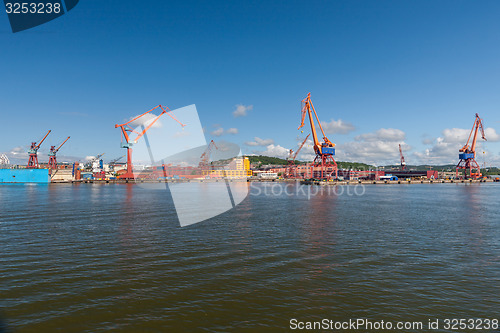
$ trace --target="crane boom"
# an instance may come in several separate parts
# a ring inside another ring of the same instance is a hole
[[[211,141],[204,152],[202,154],[200,157],[200,161],[199,166],[202,167],[208,165],[208,164],[212,150],[214,147],[217,151],[218,148],[215,143],[214,140],[211,140]]]
[[[45,136],[43,138],[38,144],[38,145],[35,146],[37,147],[33,147],[37,150],[40,148],[41,144],[45,141],[46,137],[50,134],[51,130],[49,130]]]
[[[406,164],[405,159],[403,155],[401,144],[399,144],[400,159],[401,169],[402,170],[406,170]]]
[[[62,146],[70,139],[70,136],[69,136],[53,151],[57,153]]]
[[[478,113],[476,113],[475,118],[475,120],[467,141],[463,148],[462,148],[458,151],[465,153],[473,153],[475,156],[475,149],[476,147],[478,130],[480,129],[481,131],[482,138],[483,140],[487,140],[485,137],[484,128],[482,123],[482,119],[479,117]],[[471,144],[469,149],[469,143],[471,139],[471,137],[473,137],[472,143]]]
[[[180,122],[171,114],[165,110],[166,109],[171,112],[169,108],[165,106],[165,108],[160,104],[152,109],[122,124],[116,124],[115,127],[116,128],[120,127],[125,138],[127,143],[131,143],[130,140],[129,136],[127,132],[132,132],[138,135],[132,142],[132,143],[136,143],[154,124],[164,113],[168,115],[177,122],[183,127],[186,125]],[[143,131],[139,133],[129,126],[129,124],[138,119],[153,111],[158,108],[162,108],[162,112],[151,121],[147,127],[143,129]]]
[[[295,161],[295,160],[298,155],[300,151],[303,147],[305,144],[307,140],[310,135],[311,134],[308,134],[301,144],[297,151],[296,151],[294,156],[293,157],[293,161]]]

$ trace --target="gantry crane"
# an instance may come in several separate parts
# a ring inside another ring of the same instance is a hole
[[[217,151],[218,148],[213,140],[211,140],[211,141],[204,152],[203,153],[200,158],[199,167],[202,169],[207,167],[209,163],[211,152],[212,154],[212,150],[214,147]]]
[[[400,159],[401,171],[407,170],[406,169],[406,164],[405,159],[403,155],[401,144],[399,144]]]
[[[302,102],[302,111],[301,125],[297,128],[299,129],[303,127],[306,114],[308,114],[311,127],[311,131],[313,138],[313,146],[316,156],[313,162],[313,167],[321,167],[320,178],[329,180],[334,173],[336,179],[338,175],[338,171],[337,164],[333,157],[335,154],[335,144],[330,141],[326,136],[311,100],[309,92],[307,96]],[[314,123],[313,112],[323,135],[323,141],[319,143]]]
[[[292,149],[290,149],[288,160],[288,164],[285,170],[284,178],[291,178],[293,173],[293,169],[295,168],[295,161],[301,149],[302,149],[310,135],[311,134],[308,134],[299,147],[295,153],[295,155]]]
[[[29,159],[28,163],[27,168],[39,168],[37,153],[41,145],[44,141],[51,131],[52,130],[49,130],[42,140],[37,144],[37,142],[32,142],[31,145],[30,149],[28,151],[29,155]]]
[[[124,157],[127,155],[123,155],[119,157],[114,159],[115,160],[110,161],[108,165],[109,165],[109,167],[113,172],[114,170],[115,164]]]
[[[480,128],[481,134],[483,140],[486,140],[482,120],[476,112],[474,123],[466,143],[459,151],[459,158],[460,160],[456,168],[456,175],[458,179],[460,170],[465,170],[464,178],[471,178],[475,179],[481,177],[480,168],[479,164],[475,161],[476,153],[475,148],[476,150],[477,135]],[[477,172],[473,172],[474,169]]]
[[[127,172],[118,178],[127,179],[134,179],[132,160],[132,147],[153,125],[164,113],[168,115],[177,122],[183,127],[186,126],[178,121],[173,115],[166,111],[166,110],[170,111],[170,108],[159,105],[152,109],[140,115],[135,117],[127,122],[123,124],[116,124],[114,128],[120,128],[123,136],[122,139],[121,148],[127,148]],[[161,108],[162,112],[151,121],[150,121],[148,126],[144,128],[140,133],[136,131],[128,125],[131,123],[153,111],[158,108]],[[130,136],[133,133],[137,134],[136,138],[132,140]],[[124,144],[123,139],[126,139]]]
[[[49,158],[49,169],[56,169],[57,171],[57,160],[56,155],[60,148],[68,141],[70,137],[68,136],[56,149],[56,146],[51,146],[50,151],[48,154]]]

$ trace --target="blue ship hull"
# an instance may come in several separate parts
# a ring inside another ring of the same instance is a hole
[[[0,169],[0,183],[50,183],[49,169]]]

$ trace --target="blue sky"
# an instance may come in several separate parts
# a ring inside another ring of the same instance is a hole
[[[310,92],[320,118],[329,130],[328,138],[337,145],[337,160],[362,161],[380,165],[399,162],[398,144],[402,142],[408,164],[457,163],[458,150],[464,143],[477,111],[484,120],[489,141],[481,146],[480,164],[500,165],[500,61],[500,1],[440,1],[276,1],[268,2],[82,0],[71,12],[55,20],[24,32],[12,33],[5,13],[0,14],[1,71],[0,90],[3,129],[0,142],[0,152],[24,151],[31,141],[42,137],[48,129],[52,131],[43,149],[72,136],[60,154],[80,158],[105,152],[109,159],[122,155],[119,131],[114,125],[162,103],[174,110],[195,103],[208,139],[225,140],[240,144],[244,153],[265,153],[282,156],[309,132],[296,131],[300,121],[300,101]],[[306,145],[302,158],[311,158],[312,147]]]

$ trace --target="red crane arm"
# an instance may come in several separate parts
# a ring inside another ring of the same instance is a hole
[[[475,151],[477,140],[477,134],[479,129],[481,129],[481,131],[482,139],[487,140],[485,136],[484,130],[483,126],[482,121],[478,114],[476,112],[476,117],[472,128],[468,138],[467,142],[464,146],[464,147],[459,150],[461,152],[465,152],[474,153],[475,155]],[[469,146],[469,142],[471,142],[471,145],[469,149]],[[472,138],[472,143],[471,140],[471,136]]]
[[[70,137],[68,136],[64,142],[63,142],[58,146],[60,147],[57,147],[54,151],[54,152],[58,152],[59,149],[68,141]]]
[[[212,147],[215,147],[215,149],[219,149],[218,148],[213,140],[211,140],[211,141],[204,152],[203,153],[200,158],[200,159],[204,160],[205,159],[208,161],[209,156],[212,150]]]
[[[295,160],[298,155],[300,151],[303,147],[305,144],[307,140],[310,135],[309,133],[303,141],[299,148],[296,152],[294,156],[293,157],[294,162]]]
[[[473,139],[471,147],[472,152],[475,153],[475,149],[477,140],[477,134],[479,129],[481,129],[481,131],[482,139],[486,140],[484,132],[484,127],[483,129],[482,121],[478,114],[476,112],[475,128],[476,126]]]
[[[39,149],[41,145],[44,141],[51,131],[50,129],[45,136],[43,138],[38,144],[39,145],[37,145],[33,148],[37,150]]]
[[[211,141],[204,152],[201,154],[199,165],[202,166],[208,165],[210,157],[213,147],[215,147],[215,149],[219,149],[218,148],[213,140],[211,140]]]
[[[311,127],[311,132],[313,137],[314,149],[316,151],[318,150],[320,146],[315,127],[310,104],[310,93],[308,93],[308,96],[303,100],[302,101],[302,111],[301,123],[298,129],[302,128],[304,125],[304,121],[306,114],[309,116],[309,119]]]
[[[133,142],[135,143],[146,133],[163,114],[167,114],[168,115],[177,122],[183,127],[186,125],[180,122],[169,112],[164,109],[171,110],[167,107],[164,108],[161,104],[142,114],[137,116],[125,123],[121,124],[115,124],[115,128],[121,127],[122,133],[125,138],[127,143],[131,142],[127,131],[135,133],[138,135]],[[130,123],[157,109],[161,107],[162,111],[158,116],[156,116],[153,120],[141,133],[138,132],[129,126]]]

